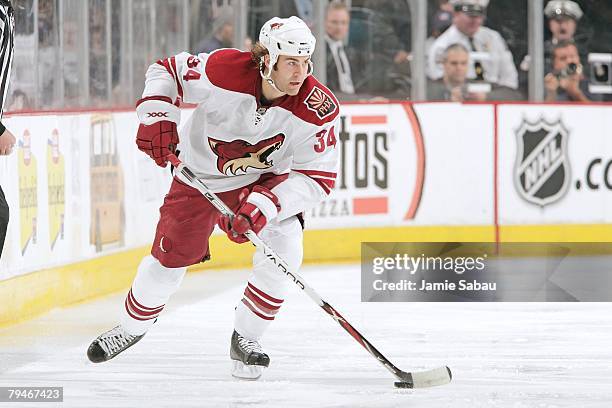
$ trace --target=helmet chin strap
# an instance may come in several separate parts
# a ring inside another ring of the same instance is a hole
[[[265,72],[265,65],[262,58],[260,73],[260,74],[265,81],[270,85],[277,91],[284,94],[286,93],[278,88],[275,83],[271,76],[272,71],[272,67],[269,67],[267,75]]]

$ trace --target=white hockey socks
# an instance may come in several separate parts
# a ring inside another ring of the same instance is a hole
[[[234,328],[239,334],[249,339],[258,341],[261,337],[269,325],[274,319],[284,300],[272,296],[260,289],[250,282],[245,289],[243,297],[236,309]]]
[[[178,290],[186,271],[186,267],[176,268],[168,268],[161,265],[157,259],[149,255],[142,260],[131,288],[128,293],[122,309],[120,321],[122,326],[126,332],[132,335],[142,335],[150,328],[163,309],[170,296]]]
[[[253,272],[250,277],[242,299],[236,309],[234,327],[239,334],[249,339],[258,341],[262,336],[279,311],[286,293],[291,284],[290,280],[282,273],[276,269],[275,265],[268,260],[261,249],[256,249],[253,260]],[[288,264],[290,270],[297,271],[301,265],[303,256],[302,230],[301,225],[295,216],[280,222],[272,222],[259,234]]]

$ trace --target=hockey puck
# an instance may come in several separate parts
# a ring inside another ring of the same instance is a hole
[[[408,382],[394,382],[395,387],[398,388],[413,388],[413,384]]]

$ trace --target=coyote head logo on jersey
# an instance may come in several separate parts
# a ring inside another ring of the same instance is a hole
[[[274,163],[269,158],[272,153],[280,148],[285,140],[285,136],[281,133],[273,137],[263,140],[253,145],[241,139],[237,139],[229,142],[208,138],[209,144],[213,152],[218,156],[217,163],[217,167],[220,172],[226,175],[238,175],[240,170],[244,175],[249,168],[260,169],[266,169],[272,167]]]

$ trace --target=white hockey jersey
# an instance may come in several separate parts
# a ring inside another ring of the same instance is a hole
[[[334,95],[311,75],[307,77],[297,95],[280,97],[269,107],[261,106],[261,77],[256,63],[252,61],[250,53],[232,49],[221,49],[208,54],[193,55],[182,53],[151,65],[147,72],[143,98],[168,97],[173,101],[197,104],[194,113],[179,131],[180,159],[186,164],[215,192],[229,191],[245,186],[257,180],[260,174],[271,172],[278,174],[288,173],[288,178],[272,190],[278,196],[281,206],[279,221],[313,207],[329,194],[335,183],[338,161],[338,148],[337,138],[339,114],[339,104]],[[141,122],[146,123],[145,114],[138,106],[137,110]]]

